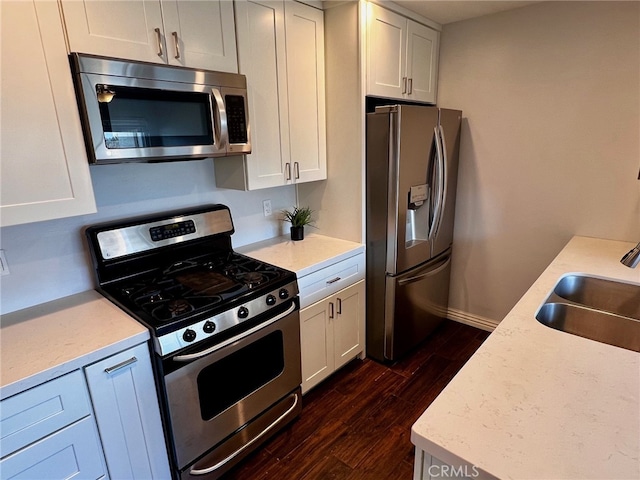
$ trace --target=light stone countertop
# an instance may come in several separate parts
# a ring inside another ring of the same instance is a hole
[[[313,233],[306,233],[303,241],[291,241],[289,235],[277,237],[234,249],[238,252],[268,263],[296,272],[298,279],[334,263],[364,252],[364,244],[344,240]]]
[[[92,290],[59,299],[2,316],[0,335],[0,399],[5,398],[146,341],[150,338],[148,330],[96,291]]]
[[[412,427],[411,439],[413,444],[449,465],[474,465],[481,470],[479,478],[526,479],[640,479],[640,353],[600,343],[546,327],[535,320],[535,313],[551,291],[559,278],[568,273],[583,273],[640,284],[640,268],[630,269],[620,264],[619,260],[635,244],[575,236],[553,261],[458,374]]]

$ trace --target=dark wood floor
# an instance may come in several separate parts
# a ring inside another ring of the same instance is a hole
[[[487,337],[490,333],[448,320],[440,326],[431,337],[406,358],[392,365],[386,366],[369,359],[353,361],[303,397],[303,412],[299,418],[227,474],[224,480],[313,480],[317,479],[360,480],[411,479],[413,470],[413,446],[410,441],[410,427],[442,390]]]

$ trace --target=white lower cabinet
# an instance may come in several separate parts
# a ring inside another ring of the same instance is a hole
[[[302,370],[302,391],[305,393],[362,352],[364,348],[364,300],[365,284],[363,279],[356,283],[336,293],[305,308],[300,311],[301,334]]]
[[[147,344],[142,344],[86,367],[85,372],[101,438],[105,457],[110,476],[114,479],[131,479],[170,478],[170,473],[158,402],[148,348]]]
[[[71,478],[94,479],[106,478],[119,479],[171,479],[148,345],[144,343],[92,364],[74,371],[2,400],[0,404],[0,470],[2,479],[67,479]]]
[[[445,463],[416,446],[415,451],[413,480],[433,480],[445,478],[455,480],[469,480],[478,477],[480,473],[479,469],[472,465],[462,463],[457,465],[451,465]]]
[[[73,477],[98,479],[106,474],[100,441],[92,413],[86,384],[80,370],[75,371],[3,400],[0,404],[0,450],[1,454],[0,469],[3,479],[65,479]]]

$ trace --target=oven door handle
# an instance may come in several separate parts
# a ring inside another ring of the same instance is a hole
[[[202,469],[191,469],[189,473],[192,475],[205,475],[218,469],[236,457],[264,436],[276,426],[296,408],[299,400],[298,394],[294,392],[291,396],[294,397],[293,405],[290,407],[273,422],[255,437],[224,459],[212,466]]]
[[[207,349],[196,353],[174,356],[173,361],[185,362],[201,358],[234,342],[245,337],[249,334],[253,333],[269,325],[270,325],[292,313],[296,308],[296,304],[294,301],[289,309],[276,316],[269,320],[226,340]]]

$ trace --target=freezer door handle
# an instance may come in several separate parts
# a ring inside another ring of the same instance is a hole
[[[447,268],[451,261],[451,256],[446,256],[448,257],[444,260],[434,268],[430,269],[427,271],[418,275],[398,280],[397,284],[400,286],[410,283],[422,280],[423,279],[437,274],[443,270]]]

